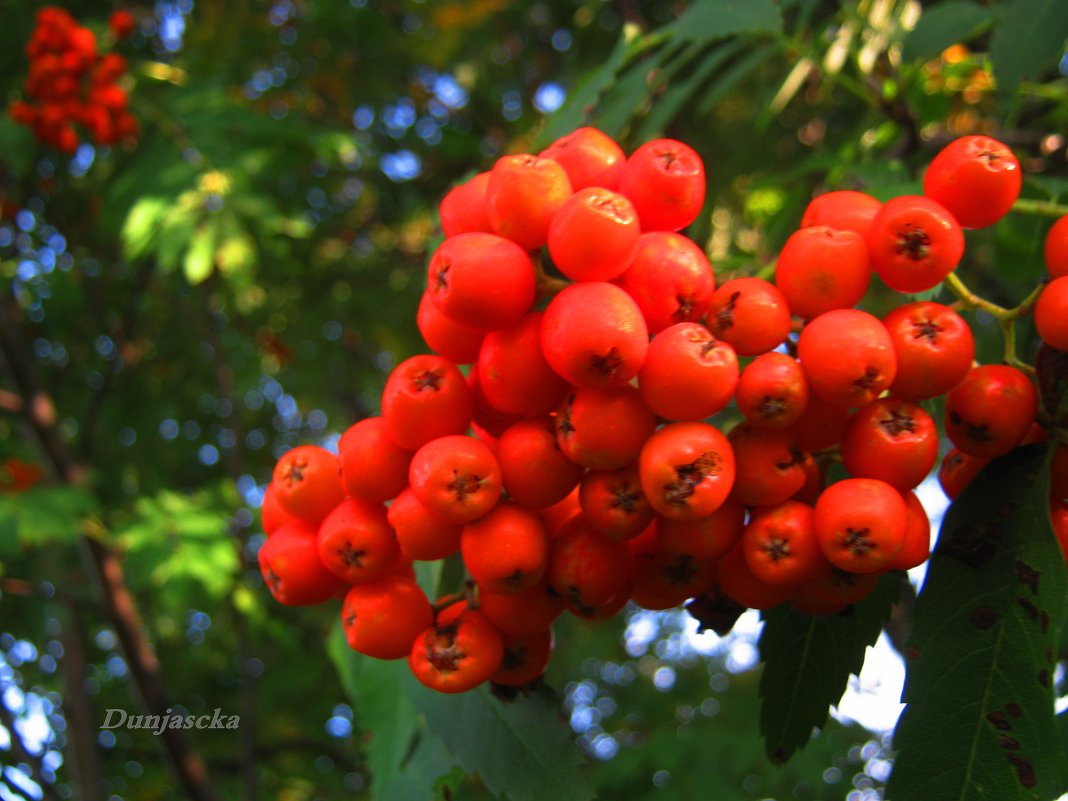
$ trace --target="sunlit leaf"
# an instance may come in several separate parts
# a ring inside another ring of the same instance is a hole
[[[151,195],[140,198],[133,206],[126,217],[121,234],[125,254],[127,258],[136,259],[147,255],[154,241],[158,227],[168,210],[168,202],[166,198]]]
[[[216,226],[213,221],[201,223],[191,238],[189,248],[185,256],[183,264],[183,271],[188,281],[193,284],[201,283],[211,275],[215,266]]]

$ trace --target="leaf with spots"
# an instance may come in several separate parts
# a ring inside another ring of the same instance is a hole
[[[809,741],[814,728],[824,726],[831,706],[838,703],[844,693],[850,675],[860,673],[866,648],[876,642],[892,605],[899,597],[902,573],[894,572],[883,577],[867,598],[838,615],[807,615],[786,604],[765,613],[765,623],[759,643],[764,666],[760,683],[761,704],[760,728],[768,755],[776,762],[785,762]]]
[[[1054,713],[1053,662],[1068,598],[1065,567],[1047,517],[1048,472],[1043,444],[1021,448],[989,465],[964,491],[946,514],[921,593],[913,610],[913,629],[907,650],[906,708],[893,738],[899,753],[886,795],[896,801],[997,799],[1001,801],[1052,799],[1063,791],[1068,768]]]

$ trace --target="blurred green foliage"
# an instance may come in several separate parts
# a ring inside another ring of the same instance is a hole
[[[1068,79],[1056,73],[1068,26],[1059,0],[922,3],[911,0],[693,0],[689,2],[325,0],[176,1],[133,5],[139,29],[117,48],[131,63],[126,85],[143,132],[135,145],[63,155],[42,148],[7,116],[0,118],[0,305],[41,393],[54,403],[57,436],[89,478],[73,487],[54,474],[38,489],[0,499],[0,698],[27,726],[47,722],[38,774],[63,797],[149,799],[181,797],[157,738],[145,731],[98,732],[107,708],[139,709],[112,622],[98,599],[84,537],[117,550],[173,702],[189,712],[241,714],[241,732],[189,731],[190,741],[223,798],[535,798],[550,779],[561,797],[869,799],[887,777],[888,743],[858,727],[833,722],[784,768],[771,765],[759,735],[758,674],[751,663],[733,665],[725,640],[694,651],[683,614],[629,614],[600,625],[562,623],[545,693],[509,708],[484,692],[463,701],[427,697],[396,664],[364,664],[339,641],[335,607],[290,610],[271,602],[256,568],[258,502],[276,456],[301,441],[330,442],[352,422],[377,410],[377,397],[393,363],[421,349],[414,321],[425,263],[437,235],[436,203],[448,188],[507,152],[533,151],[580,124],[596,124],[630,148],[662,134],[685,140],[704,157],[710,178],[707,207],[689,232],[710,253],[719,279],[768,271],[814,192],[856,187],[882,198],[919,190],[922,167],[943,143],[962,133],[993,132],[1015,148],[1027,172],[1026,199],[1063,202],[1068,194]],[[969,232],[964,278],[974,290],[1008,307],[1020,301],[1042,274],[1041,243],[1052,216],[1018,214],[989,230]],[[0,102],[21,98],[33,4],[0,0]],[[0,456],[49,462],[15,406],[0,412]],[[1001,336],[992,320],[971,314],[984,362],[1002,358]],[[74,750],[85,738],[103,781],[99,790],[77,784]],[[104,40],[110,3],[86,1],[66,6]],[[0,748],[1,792],[17,798],[16,754]],[[453,730],[451,714],[462,708],[485,734]],[[10,354],[0,372],[0,390],[19,395]],[[875,285],[864,305],[877,313],[896,301]],[[1017,351],[1029,360],[1038,342],[1024,324]],[[571,757],[516,769],[547,752]],[[494,767],[497,745],[508,746],[513,760]],[[863,636],[843,664],[861,658]]]

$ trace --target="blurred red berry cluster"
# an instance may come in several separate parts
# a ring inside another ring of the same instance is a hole
[[[96,36],[93,31],[78,24],[67,10],[53,6],[47,6],[37,11],[35,28],[26,48],[30,69],[26,84],[26,100],[15,101],[10,108],[11,118],[32,128],[38,141],[68,153],[74,152],[82,138],[76,125],[84,131],[86,137],[99,145],[109,145],[135,137],[138,129],[137,119],[128,111],[128,95],[118,84],[127,69],[126,59],[118,53],[100,53]],[[117,11],[112,16],[108,24],[115,39],[125,38],[132,31],[135,21],[129,11]]]

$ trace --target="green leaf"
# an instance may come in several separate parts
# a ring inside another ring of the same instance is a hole
[[[780,8],[774,0],[697,0],[673,23],[666,28],[670,35],[686,41],[708,42],[742,33],[776,33],[782,31],[783,23]]]
[[[558,699],[549,689],[542,689],[508,702],[495,698],[485,686],[463,694],[450,696],[429,690],[408,673],[406,679],[409,695],[417,710],[424,716],[429,731],[439,737],[455,760],[469,773],[477,773],[494,795],[506,794],[510,801],[587,801],[593,794],[585,775],[578,771],[582,758],[560,709]]]
[[[724,44],[706,53],[681,79],[666,81],[668,89],[654,103],[652,110],[643,122],[636,138],[639,141],[645,141],[662,136],[669,125],[681,112],[698,88],[705,86],[717,69],[731,58],[745,46],[744,42],[737,41]]]
[[[850,674],[858,674],[863,664],[866,648],[876,642],[892,605],[899,596],[902,574],[895,571],[881,578],[872,593],[845,615],[808,615],[784,604],[767,612],[759,643],[764,666],[760,681],[761,708],[760,727],[767,754],[781,764],[808,742],[814,729],[825,725],[831,706],[837,704],[845,692]]]
[[[228,513],[220,500],[204,492],[188,495],[166,490],[153,498],[142,498],[137,502],[133,519],[116,528],[116,536],[125,553],[128,577],[132,586],[154,590],[175,606],[197,602],[191,599],[197,595],[220,599],[232,591],[239,564],[236,541],[229,534]]]
[[[210,277],[214,269],[215,263],[215,250],[217,227],[213,221],[201,224],[193,235],[183,263],[183,271],[188,281],[193,284],[198,284]]]
[[[1003,94],[1010,92],[1025,80],[1038,78],[1044,70],[1055,62],[1064,52],[1064,41],[1068,36],[1068,17],[1063,0],[1013,0],[1002,5],[1000,20],[992,35],[990,53],[998,91]]]
[[[132,207],[126,217],[120,234],[126,258],[135,259],[146,256],[155,240],[158,228],[167,213],[168,207],[168,199],[158,196],[146,196],[139,199]]]
[[[0,519],[8,520],[11,530],[0,535],[7,539],[16,533],[19,546],[30,547],[52,541],[73,542],[83,533],[81,521],[96,511],[96,499],[87,489],[60,485],[59,487],[35,487],[19,493],[0,496]]]
[[[948,47],[954,44],[967,42],[995,20],[995,10],[964,0],[952,0],[939,4],[924,11],[916,26],[905,38],[902,53],[905,60],[925,60],[935,57]]]
[[[551,117],[537,139],[538,148],[543,148],[556,139],[587,123],[596,109],[602,95],[614,82],[618,72],[626,62],[630,50],[626,33],[619,40],[602,65],[586,75],[570,92],[566,101]]]
[[[355,726],[371,736],[366,748],[366,759],[376,788],[390,784],[398,776],[418,730],[415,710],[402,685],[403,673],[407,671],[406,665],[363,657],[348,646],[340,619],[333,628],[327,643],[328,653],[338,672],[345,690],[352,702],[355,714]],[[437,773],[425,784],[424,789],[437,779]],[[447,763],[442,771],[451,767]]]
[[[896,801],[997,799],[1001,801],[1052,799],[1065,787],[1066,761],[1054,716],[1053,659],[1065,611],[1066,581],[1064,563],[1047,519],[1048,470],[1043,467],[1043,444],[1021,448],[990,464],[962,493],[947,513],[913,613],[913,630],[907,653],[906,707],[893,738],[899,753],[886,795]]]

